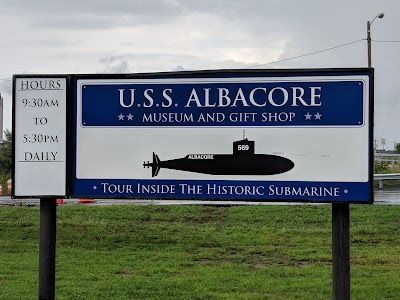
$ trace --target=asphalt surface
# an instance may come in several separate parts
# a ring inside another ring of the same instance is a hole
[[[147,205],[151,204],[156,205],[213,205],[217,206],[236,205],[323,205],[325,204],[307,203],[300,203],[294,202],[290,203],[286,202],[249,202],[227,201],[209,201],[187,200],[143,200],[121,199],[94,199],[93,202],[85,201],[85,199],[64,199],[62,205],[103,205],[124,204]],[[374,205],[400,205],[400,187],[386,187],[381,190],[374,190]],[[23,206],[35,206],[40,204],[40,199],[13,199],[8,195],[0,196],[0,205]]]

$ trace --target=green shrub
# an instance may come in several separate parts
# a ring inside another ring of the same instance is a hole
[[[389,162],[375,162],[375,168],[374,173],[387,173],[389,172],[389,168],[390,164]]]

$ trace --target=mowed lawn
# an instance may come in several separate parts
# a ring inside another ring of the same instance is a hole
[[[56,299],[279,299],[332,299],[331,278],[332,272],[331,251],[331,205],[280,206],[276,205],[219,207],[205,206],[157,206],[153,205],[73,206],[57,206]],[[351,299],[400,299],[400,206],[351,205]],[[39,207],[0,207],[0,299],[37,299],[38,276]]]

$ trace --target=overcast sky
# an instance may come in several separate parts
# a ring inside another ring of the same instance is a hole
[[[380,13],[385,13],[385,17],[374,21],[372,25],[372,63],[375,70],[375,139],[386,138],[388,148],[393,148],[394,141],[400,142],[400,0],[339,0],[333,1],[309,0],[211,0],[71,0],[67,1],[41,0],[1,0],[0,13],[1,24],[0,29],[0,92],[3,96],[5,107],[4,115],[5,127],[11,129],[12,74],[33,73],[130,73],[231,68],[245,68],[261,64],[267,64],[257,68],[306,68],[367,67],[366,22]],[[267,63],[298,56],[346,44],[352,44],[316,54],[271,64]]]

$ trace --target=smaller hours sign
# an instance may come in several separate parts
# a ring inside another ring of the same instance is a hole
[[[51,196],[58,195],[62,196],[66,194],[66,97],[67,89],[66,78],[52,77],[28,77],[14,76],[14,128],[13,132],[14,144],[14,185],[13,192],[14,196]]]

